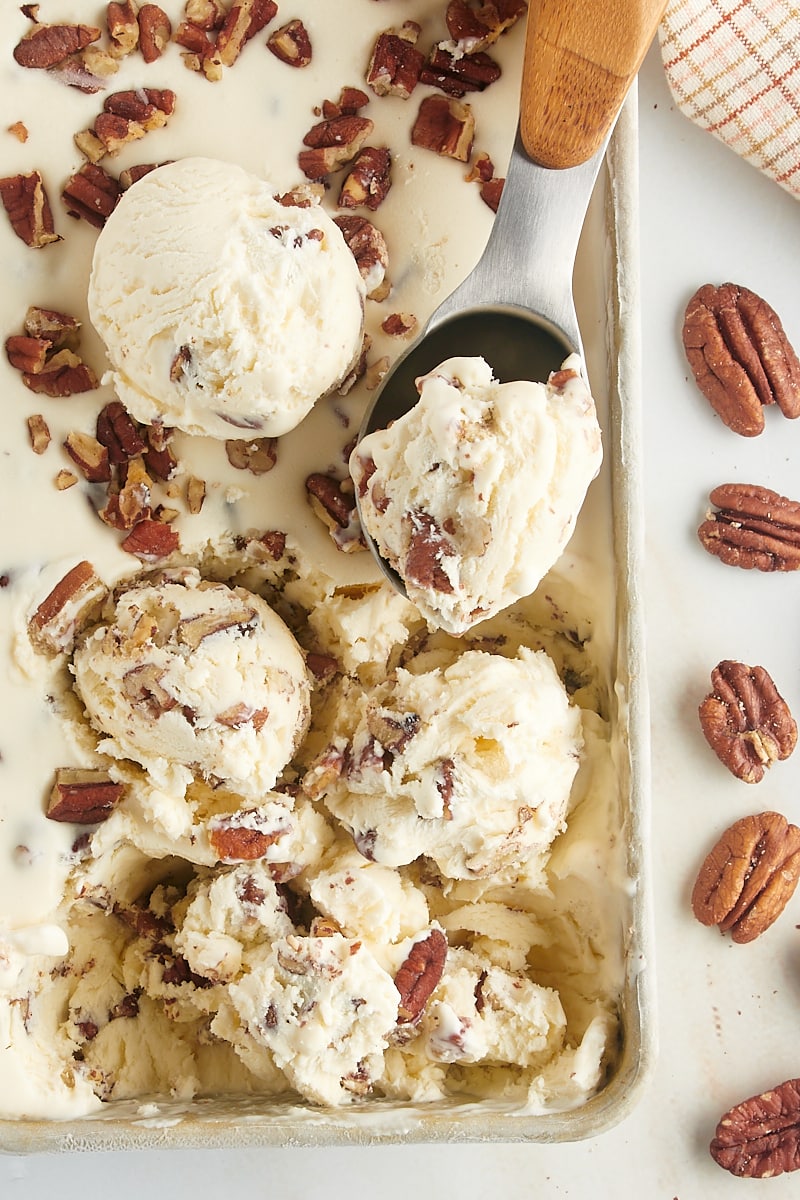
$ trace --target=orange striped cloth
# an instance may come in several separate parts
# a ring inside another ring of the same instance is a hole
[[[660,47],[669,87],[680,110],[800,199],[800,4],[784,0],[670,0],[659,30]]]

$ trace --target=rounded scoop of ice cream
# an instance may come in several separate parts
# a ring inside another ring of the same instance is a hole
[[[199,776],[223,783],[246,797],[258,798],[273,786],[306,731],[310,716],[310,685],[304,658],[289,629],[265,601],[241,588],[203,581],[192,571],[181,580],[146,583],[123,592],[116,601],[113,616],[90,631],[75,650],[73,661],[75,688],[95,729],[105,736],[99,746],[106,754],[138,762],[157,783],[172,786]]]
[[[583,741],[580,711],[572,705],[547,653],[523,647],[515,659],[475,650],[466,651],[450,665],[416,674],[401,668],[363,698],[354,733],[326,753],[338,749],[344,768],[325,791],[325,805],[351,833],[362,855],[392,868],[405,865],[424,855],[433,860],[444,875],[457,880],[482,877],[527,863],[537,854],[544,855],[564,825]]]
[[[217,438],[279,436],[296,426],[317,402],[345,377],[361,350],[365,290],[356,263],[339,229],[317,202],[281,203],[268,183],[233,164],[202,158],[186,158],[160,167],[137,182],[123,196],[97,239],[88,293],[89,317],[105,343],[116,393],[135,418]]]
[[[417,381],[420,401],[388,428],[366,435],[351,453],[350,470],[357,490],[361,520],[380,553],[404,581],[408,596],[431,624],[457,635],[532,592],[566,547],[589,485],[601,466],[601,435],[594,404],[577,356],[571,356],[546,384],[529,381],[499,383],[483,358],[451,358]]]

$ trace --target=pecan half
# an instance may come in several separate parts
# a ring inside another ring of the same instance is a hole
[[[737,1104],[721,1117],[709,1150],[714,1161],[737,1177],[771,1178],[800,1168],[800,1078],[786,1081],[769,1090]]]
[[[138,423],[133,420],[119,400],[114,400],[105,405],[98,415],[96,423],[96,438],[107,449],[110,463],[116,467],[142,454],[148,446],[141,433]]]
[[[417,84],[424,61],[424,56],[415,46],[421,31],[418,23],[408,20],[398,31],[388,30],[379,35],[374,45],[366,75],[366,83],[378,96],[393,95],[407,99]]]
[[[412,144],[431,150],[438,154],[464,162],[468,161],[474,140],[475,126],[474,115],[470,106],[452,97],[440,96],[428,96],[421,102],[418,114],[411,132]]]
[[[138,16],[139,38],[139,47],[145,62],[150,63],[157,60],[163,52],[170,39],[172,31],[171,23],[167,15],[159,5],[147,3],[141,6]]]
[[[175,93],[168,89],[140,88],[112,93],[104,101],[103,110],[95,120],[93,127],[76,135],[75,140],[77,146],[91,162],[97,163],[106,155],[115,155],[127,144],[143,137],[149,132],[164,126],[175,109]]]
[[[71,55],[81,50],[101,37],[101,29],[92,26],[75,24],[37,24],[23,36],[14,49],[13,56],[18,64],[27,68],[48,69],[58,64]]]
[[[800,828],[791,824],[779,813],[768,811],[738,820],[724,832],[701,866],[692,894],[692,907],[695,917],[706,926],[717,925],[724,932],[729,931],[735,943],[748,943],[767,930],[780,915],[795,890],[800,874]]]
[[[25,175],[21,174],[0,179],[0,198],[16,235],[30,247],[39,248],[61,240],[60,235],[55,233],[52,211],[40,171],[33,171]]]
[[[699,709],[701,727],[708,742],[722,763],[738,778],[748,783],[758,783],[774,761],[786,759],[794,750],[797,740],[797,727],[788,706],[778,692],[768,672],[761,666],[751,667],[737,661],[725,660],[712,670],[711,681],[713,690],[702,702]]]
[[[91,563],[85,560],[78,563],[60,580],[40,603],[28,622],[27,630],[32,646],[37,653],[53,656],[71,649],[78,631],[97,615],[108,593],[108,589],[97,575]]]
[[[394,982],[400,996],[398,1011],[398,1023],[402,1024],[418,1022],[431,995],[441,978],[444,968],[447,952],[447,941],[441,930],[433,928],[427,937],[414,943],[408,956],[397,972]]]
[[[106,819],[122,798],[125,786],[113,781],[103,770],[58,768],[45,815],[52,820],[80,824],[96,824]]]
[[[765,424],[763,406],[776,402],[785,417],[800,417],[800,362],[784,331],[781,321],[769,304],[747,288],[731,283],[701,286],[686,307],[682,334],[686,355],[699,388],[726,425],[735,432],[747,437],[761,434]]]
[[[288,65],[297,68],[308,66],[312,59],[312,47],[309,35],[302,21],[298,19],[293,19],[271,34],[267,40],[267,47],[276,57]]]
[[[710,502],[717,507],[717,511],[709,511],[698,529],[699,540],[707,551],[727,564],[745,569],[756,569],[765,572],[800,570],[800,504],[769,489],[753,484],[729,483],[714,488],[710,494]]]

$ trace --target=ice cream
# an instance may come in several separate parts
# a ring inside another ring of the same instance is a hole
[[[448,38],[444,4],[433,0],[328,5],[298,0],[290,15],[304,21],[314,47],[310,64],[294,70],[253,37],[216,82],[187,69],[175,43],[152,63],[133,50],[98,94],[61,85],[57,72],[18,69],[10,52],[31,21],[17,8],[0,33],[10,120],[25,121],[27,141],[5,136],[10,171],[42,170],[61,240],[32,250],[0,215],[3,336],[20,332],[30,305],[75,314],[70,343],[102,380],[98,388],[57,399],[30,389],[4,355],[0,501],[9,514],[0,569],[2,743],[0,763],[0,1136],[49,1135],[51,1119],[153,1115],[161,1137],[193,1127],[199,1113],[230,1114],[232,1131],[303,1127],[346,1140],[375,1128],[401,1138],[436,1105],[437,1119],[503,1111],[529,1136],[528,1118],[582,1105],[617,1067],[632,885],[627,873],[624,686],[615,674],[618,599],[609,564],[610,486],[604,471],[561,558],[533,594],[454,638],[388,585],[356,536],[343,548],[309,502],[308,480],[357,533],[348,461],[363,412],[383,369],[404,350],[410,315],[421,325],[477,260],[494,219],[471,172],[479,150],[490,153],[498,178],[510,151],[524,37],[518,25],[491,45],[503,75],[467,100],[477,122],[471,165],[411,141],[420,99],[438,88],[420,83],[409,99],[373,93],[363,76],[383,31],[417,20],[421,55]],[[309,129],[356,83],[368,93],[369,145],[391,149],[391,188],[377,207],[339,208],[348,163],[329,175],[319,204],[281,204],[255,238],[277,261],[323,265],[324,294],[312,312],[231,250],[249,218],[305,184],[298,157]],[[152,85],[176,90],[170,122],[100,162],[113,181],[137,165],[171,161],[134,182],[102,229],[66,218],[59,193],[80,160],[72,136],[92,123],[108,95]],[[341,365],[318,343],[241,329],[251,300],[263,324],[285,300],[287,317],[341,342]],[[216,342],[209,359],[189,352],[188,307],[211,312],[215,293],[204,283],[219,266],[230,303],[192,329]],[[360,271],[328,225],[344,213],[364,222]],[[323,400],[360,345],[362,293],[353,273],[365,275],[366,360]],[[77,804],[94,787],[112,799],[109,810]],[[507,526],[486,553],[500,576]],[[183,0],[162,0],[176,31],[185,17]],[[585,394],[568,383],[557,402],[568,412]],[[197,385],[220,370],[219,403]],[[201,220],[179,228],[178,201]],[[608,406],[600,352],[598,404]],[[503,471],[518,470],[503,442]],[[303,420],[284,434],[278,420]]]
[[[145,582],[119,595],[109,619],[87,630],[73,657],[74,683],[93,727],[103,735],[99,747],[101,753],[138,762],[156,783],[184,790],[195,775],[232,788],[253,799],[271,789],[305,734],[310,716],[310,686],[303,656],[288,628],[260,597],[242,589],[202,580],[196,572],[187,572],[175,581]]]
[[[586,492],[602,463],[601,437],[594,404],[577,356],[572,356],[544,384],[528,381],[497,383],[488,364],[481,358],[452,358],[418,381],[419,401],[387,429],[373,432],[361,440],[350,458],[362,522],[382,555],[401,577],[412,600],[431,623],[457,635],[533,591],[559,557],[571,535]]]
[[[361,351],[365,287],[339,228],[309,193],[279,198],[274,187],[232,163],[192,157],[166,165],[137,182],[122,198],[97,239],[88,293],[90,318],[106,344],[115,391],[135,418],[219,438],[278,436],[300,423],[316,402],[342,382]]]
[[[542,857],[564,825],[572,784],[582,746],[579,712],[573,708],[548,655],[524,650],[514,659],[469,649],[448,665],[415,673],[399,668],[383,685],[365,693],[354,732],[349,738],[335,732],[332,743],[322,756],[323,785],[330,761],[338,752],[344,766],[327,787],[318,788],[314,767],[306,785],[323,795],[327,807],[352,835],[363,855],[396,868],[426,856],[450,879],[485,877],[530,864],[534,855]]]

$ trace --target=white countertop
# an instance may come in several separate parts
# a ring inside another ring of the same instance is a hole
[[[679,338],[684,304],[699,284],[730,281],[746,285],[772,303],[794,344],[800,348],[800,209],[796,201],[674,110],[654,47],[640,74],[641,253],[647,564],[645,584],[653,737],[652,862],[660,1050],[655,1071],[633,1114],[614,1129],[583,1143],[556,1146],[518,1145],[415,1146],[323,1150],[165,1151],[0,1158],[0,1195],[5,1200],[75,1200],[97,1194],[132,1200],[145,1196],[229,1195],[233,1189],[260,1196],[348,1198],[376,1193],[384,1200],[434,1196],[557,1197],[641,1197],[650,1200],[684,1200],[797,1195],[798,1176],[750,1182],[736,1180],[714,1164],[706,1150],[717,1120],[730,1105],[800,1073],[797,1013],[800,997],[800,890],[771,931],[745,947],[693,921],[688,900],[699,864],[722,830],[741,816],[771,808],[800,823],[800,750],[756,786],[741,784],[719,764],[701,737],[696,712],[716,663],[726,657],[764,666],[800,718],[800,576],[751,574],[725,566],[704,553],[695,536],[711,487],[727,481],[759,483],[800,500],[800,428],[769,410],[766,430],[757,440],[738,437],[723,426],[691,381]]]

